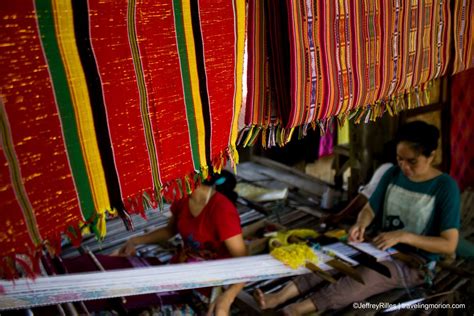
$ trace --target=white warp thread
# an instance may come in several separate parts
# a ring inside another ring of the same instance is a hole
[[[16,309],[70,302],[119,297],[142,294],[154,293],[238,283],[242,282],[263,280],[303,274],[311,272],[303,267],[295,270],[291,269],[269,255],[254,256],[181,264],[166,265],[154,267],[138,268],[99,272],[83,273],[36,278],[35,280],[25,279],[10,281],[0,281],[0,285],[6,293],[0,294],[0,310]]]
[[[82,273],[44,277],[40,277],[34,280],[28,279],[22,279],[13,281],[0,281],[0,288],[4,288],[4,293],[0,295],[0,311],[4,310],[26,308],[72,302],[154,293],[158,293],[188,289],[224,285],[252,281],[252,282],[310,273],[311,271],[303,267],[294,270],[269,255],[262,255],[189,263],[165,265],[152,267],[124,269],[100,272]],[[340,242],[323,248],[336,253],[338,257],[343,258],[349,256],[356,250]],[[319,251],[313,249],[319,259],[318,267],[324,270],[331,270],[329,266],[324,263],[332,258]],[[370,250],[373,245],[360,245],[362,251]],[[386,252],[386,257],[391,253]]]

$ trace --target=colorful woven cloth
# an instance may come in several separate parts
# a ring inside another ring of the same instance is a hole
[[[145,201],[154,204],[162,190],[171,199],[174,194],[192,189],[194,173],[200,173],[205,177],[210,166],[220,168],[224,165],[226,157],[237,157],[233,144],[236,138],[238,114],[241,102],[241,87],[245,17],[242,0],[236,3],[227,1],[168,1],[164,2],[142,1],[117,2],[112,8],[107,2],[89,0],[90,31],[90,41],[100,75],[111,141],[114,152],[114,161],[119,175],[120,189],[128,210],[143,212],[143,191],[147,192]]]
[[[147,206],[156,206],[163,196],[171,199],[191,191],[195,182],[206,177],[209,169],[220,170],[229,158],[236,162],[238,158],[234,145],[237,137],[237,122],[242,100],[242,77],[245,25],[245,2],[220,0],[114,1],[105,3],[101,1],[21,0],[2,2],[0,6],[1,105],[0,110],[1,137],[0,212],[0,266],[3,273],[13,273],[15,260],[31,271],[31,265],[46,243],[59,249],[60,235],[65,232],[77,241],[80,237],[78,226],[89,223],[100,238],[105,235],[105,211],[116,209],[142,213]],[[26,254],[31,260],[22,261],[18,254]]]
[[[326,130],[325,134],[321,136],[319,144],[319,152],[318,156],[321,157],[327,156],[333,154],[334,150],[334,139],[335,137],[334,132],[335,128],[333,123],[336,123],[333,121],[331,121],[330,124]]]
[[[462,191],[469,187],[474,187],[474,147],[471,145],[474,138],[474,131],[472,127],[474,124],[474,93],[472,88],[474,84],[474,69],[469,70],[453,76],[451,84],[451,130],[450,143],[451,147],[450,166],[450,174],[457,182]]]
[[[454,61],[453,72],[454,74],[474,67],[474,1],[470,0],[456,0],[453,15],[453,19],[454,51]]]
[[[271,90],[272,88],[271,82],[268,56],[269,52],[268,30],[263,1],[255,0],[249,0],[248,6],[247,45],[248,56],[247,71],[247,89],[245,119],[245,125],[244,132],[240,135],[246,135],[245,139],[241,140],[245,146],[250,144],[254,144],[260,133],[266,134],[270,134],[274,132],[274,128],[279,125],[279,116],[276,116],[274,102],[277,102],[272,96]],[[265,141],[267,137],[263,137],[262,144],[266,147]]]
[[[303,131],[299,135],[304,135],[307,127],[315,122],[327,127],[326,120],[335,116],[343,119],[347,117],[360,121],[374,120],[387,110],[391,113],[425,103],[423,92],[432,80],[446,74],[449,58],[449,38],[451,22],[449,1],[420,1],[397,0],[392,1],[370,0],[358,1],[288,0],[268,1],[256,8],[269,12],[249,15],[249,33],[252,25],[263,25],[269,29],[270,51],[267,56],[274,74],[270,83],[274,85],[270,89],[277,98],[275,113],[282,116],[275,121],[282,123],[278,130],[283,136],[276,134],[277,143],[283,144],[290,140],[294,128],[300,126]],[[257,116],[264,117],[267,99],[259,98],[260,104],[251,103],[252,109],[261,109]],[[264,41],[249,47],[259,51],[249,51],[249,58],[263,54]],[[248,91],[257,90],[262,95],[267,89],[264,85],[255,86],[249,81]],[[267,17],[269,21],[262,23],[260,19]],[[252,125],[254,130],[260,126]],[[412,94],[406,99],[405,94]]]
[[[13,272],[14,254],[25,254],[33,263],[44,243],[50,243],[55,248],[59,248],[60,234],[78,227],[81,221],[97,221],[97,215],[103,216],[104,211],[110,208],[84,77],[81,71],[73,35],[67,31],[72,29],[72,18],[70,11],[63,9],[53,10],[53,6],[63,6],[62,2],[51,3],[47,1],[16,1],[1,3],[2,20],[0,24],[2,43],[0,49],[2,72],[0,82],[2,102],[0,107],[1,145],[0,199],[1,203],[0,240],[1,269],[7,276]],[[27,270],[31,270],[27,261],[16,258]],[[103,230],[99,229],[99,235],[103,235]]]
[[[288,75],[288,65],[272,62],[277,58],[272,54],[283,54],[288,48],[288,40],[285,34],[281,34],[278,23],[283,23],[284,19],[278,15],[282,8],[280,3],[269,3],[265,1],[249,0],[248,4],[247,41],[248,58],[247,77],[247,98],[245,106],[245,127],[241,131],[239,142],[245,146],[255,144],[261,135],[262,147],[270,147],[285,143],[285,136],[289,131],[282,128],[284,125],[283,121],[290,114],[280,112],[286,109],[283,105],[289,101],[286,87],[289,82]],[[279,80],[275,80],[275,76],[282,76]]]

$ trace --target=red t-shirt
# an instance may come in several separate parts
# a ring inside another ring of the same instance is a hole
[[[227,258],[231,256],[225,245],[224,241],[241,233],[241,228],[239,214],[234,204],[219,192],[215,192],[199,215],[195,218],[191,213],[189,207],[189,197],[174,202],[171,206],[171,211],[174,217],[177,232],[182,236],[185,248],[191,251],[204,259],[212,259]]]

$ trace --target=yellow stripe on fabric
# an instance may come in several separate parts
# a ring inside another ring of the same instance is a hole
[[[140,57],[136,29],[136,22],[135,18],[136,14],[136,0],[129,0],[127,7],[127,26],[128,38],[133,61],[140,101],[140,112],[143,125],[152,174],[152,178],[155,192],[159,193],[161,192],[162,184],[160,173],[155,141],[153,133],[151,121],[149,113],[149,108],[147,90],[145,83],[143,68]]]
[[[335,5],[331,2],[328,2],[325,9],[325,19],[323,27],[324,36],[327,44],[331,49],[327,51],[325,63],[326,63],[327,79],[328,86],[325,89],[327,94],[326,109],[324,115],[321,119],[326,119],[332,115],[334,110],[335,97],[335,93],[334,88],[337,81],[336,75],[337,71],[334,66],[335,64],[335,52],[334,48],[335,44],[334,35],[334,31],[332,27],[333,15],[335,15],[333,5]]]
[[[336,57],[340,59],[341,71],[343,76],[347,78],[348,74],[347,58],[347,52],[348,47],[346,46],[347,40],[344,36],[344,41],[340,48],[340,52],[341,52],[339,56]],[[344,83],[343,85],[341,93],[344,95],[341,106],[335,115],[346,112],[349,104],[349,95],[345,92],[344,87]],[[344,17],[346,16],[346,9],[344,0],[338,0],[339,10],[339,16]],[[340,18],[338,22],[344,24],[348,23],[347,18]],[[345,29],[345,24],[344,27]]]
[[[381,99],[385,96],[389,95],[390,83],[393,76],[393,71],[394,67],[391,61],[391,49],[382,49],[383,53],[381,57],[384,61],[384,68],[382,74],[382,84],[380,92],[377,99]],[[381,46],[387,48],[391,47],[393,24],[394,17],[393,16],[393,5],[392,9],[388,9],[385,3],[383,3],[380,10],[384,12],[382,31],[385,35],[384,37],[384,41]]]
[[[305,107],[307,106],[305,97],[307,88],[306,81],[307,83],[305,69],[307,65],[305,50],[305,45],[300,45],[304,42],[300,40],[304,38],[303,26],[302,10],[305,10],[300,6],[296,6],[295,14],[296,32],[300,35],[296,35],[301,39],[296,41],[298,43],[297,47],[298,63],[297,67],[300,69],[300,84],[298,88],[297,96],[300,96],[299,103],[296,107],[297,111],[295,114],[296,122],[292,124],[292,128],[296,126],[301,125],[304,121]],[[307,28],[306,23],[304,26]],[[308,99],[309,101],[309,94]]]
[[[469,23],[468,32],[465,34],[467,34],[466,39],[468,47],[466,50],[466,56],[465,58],[467,67],[471,67],[474,66],[474,22],[472,19]],[[472,5],[471,6],[471,10],[469,14],[470,18],[474,16],[474,4]]]
[[[462,58],[460,61],[460,55],[459,46],[458,39],[459,41],[458,34],[459,27],[458,14],[458,7],[460,6],[459,1],[455,1],[454,12],[453,24],[454,30],[454,34],[453,38],[455,55],[454,58],[453,69],[452,73],[455,74],[458,72],[462,62]]]
[[[355,71],[358,85],[357,98],[354,103],[354,109],[361,105],[365,105],[365,99],[367,92],[365,85],[364,75],[365,71],[365,61],[362,56],[365,50],[362,44],[358,45],[360,43],[364,43],[362,32],[363,24],[362,18],[358,19],[355,19],[355,24],[356,24],[354,29],[355,33],[355,47],[358,47],[358,51],[356,57],[357,70]],[[354,5],[355,11],[353,17],[361,17],[363,13],[362,12],[361,4],[358,0]]]
[[[295,0],[292,4],[293,8],[292,10],[293,16],[294,26],[294,34],[293,34],[295,41],[295,60],[296,74],[299,75],[295,83],[296,92],[295,93],[294,107],[295,113],[291,118],[293,120],[288,122],[288,127],[293,127],[301,124],[301,116],[304,106],[304,94],[305,76],[304,72],[305,70],[303,66],[304,60],[302,45],[302,33],[301,14],[299,4]]]
[[[436,34],[437,27],[430,27],[429,30],[429,39],[428,39],[430,47],[429,62],[428,69],[429,67],[429,73],[427,79],[428,81],[434,79],[435,77],[436,58],[437,54],[436,39],[437,35]],[[433,8],[432,11],[432,15],[430,20],[430,24],[433,24],[438,18],[439,3],[437,1],[432,3]]]
[[[235,77],[234,84],[235,82],[234,103],[234,113],[232,125],[231,140],[231,147],[235,146],[238,134],[238,123],[242,102],[242,91],[243,85],[242,81],[244,58],[245,29],[245,0],[235,0],[234,5],[235,10],[234,14],[236,22],[235,33],[236,40],[235,61]],[[239,161],[235,161],[236,163]]]
[[[42,238],[38,228],[39,227],[37,223],[33,208],[26,192],[23,179],[21,173],[18,157],[16,155],[13,143],[11,136],[11,132],[5,107],[0,96],[0,144],[5,156],[10,172],[12,188],[17,198],[17,202],[21,209],[25,220],[25,224],[31,240],[35,246],[39,247],[42,243]]]
[[[53,0],[54,18],[59,46],[61,55],[66,72],[74,109],[82,151],[84,158],[96,210],[101,218],[105,220],[103,214],[111,208],[101,159],[98,147],[90,101],[86,82],[75,40],[72,9],[71,1]],[[105,236],[105,231],[100,232],[101,237]]]
[[[446,13],[445,15],[446,19],[444,20],[444,24],[446,28],[446,34],[448,34],[446,41],[446,42],[442,43],[444,44],[445,53],[445,57],[443,60],[444,64],[443,65],[442,74],[441,72],[440,76],[446,75],[447,69],[450,63],[451,49],[450,41],[451,39],[451,30],[452,26],[451,15],[452,17],[451,11],[451,7],[449,1],[443,3],[446,9]],[[470,14],[470,18],[472,21],[472,17]]]
[[[420,3],[417,8],[417,26],[416,24],[417,29],[415,37],[415,44],[414,42],[415,49],[415,53],[414,72],[413,77],[412,86],[417,86],[424,82],[420,80],[423,74],[422,70],[423,52],[422,42],[425,29],[423,28],[424,24],[425,9],[423,5]]]
[[[204,123],[201,97],[200,95],[199,78],[197,68],[195,45],[192,24],[191,9],[190,0],[182,0],[182,11],[187,54],[189,69],[189,73],[191,81],[191,89],[194,107],[195,118],[196,120],[197,135],[201,170],[208,168],[207,164],[205,138],[206,133]]]
[[[287,133],[285,141],[285,145],[286,144],[290,142],[295,129],[295,127],[291,127]]]

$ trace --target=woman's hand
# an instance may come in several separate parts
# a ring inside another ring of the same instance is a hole
[[[384,251],[398,244],[399,243],[406,243],[410,233],[402,230],[397,230],[395,231],[387,232],[379,234],[376,238],[373,239],[373,242],[376,247]]]
[[[351,242],[360,242],[364,241],[364,236],[366,227],[365,226],[360,224],[361,223],[356,223],[349,229],[349,233],[348,240]]]
[[[211,315],[220,316],[225,316],[229,315],[230,308],[233,301],[235,297],[228,292],[230,291],[225,291],[215,299],[213,303],[210,304],[207,314],[207,316],[213,316]]]
[[[136,243],[135,243],[133,238],[132,238],[128,240],[127,241],[119,250],[117,255],[122,256],[135,256],[136,254]]]
[[[207,315],[225,316],[229,315],[230,308],[235,298],[244,287],[245,283],[237,283],[230,286],[210,304],[209,309]],[[242,234],[238,234],[225,240],[224,242],[230,254],[234,257],[241,257],[247,255],[247,249],[243,239]]]
[[[364,237],[365,231],[372,221],[374,217],[374,214],[371,207],[369,203],[366,204],[359,213],[357,219],[356,223],[350,228],[349,233],[349,241],[356,242],[360,242],[364,241]]]

